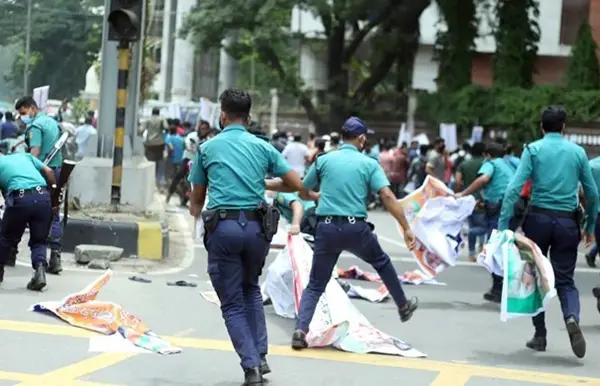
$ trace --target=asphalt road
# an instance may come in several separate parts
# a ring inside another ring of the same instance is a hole
[[[271,308],[267,307],[271,349],[269,359],[273,372],[268,377],[272,386],[390,385],[439,386],[600,385],[600,347],[594,343],[600,339],[600,319],[591,290],[600,280],[596,271],[585,267],[583,260],[576,279],[581,293],[582,311],[582,327],[588,342],[588,352],[585,359],[577,360],[571,352],[557,300],[553,300],[548,313],[549,344],[547,353],[532,353],[523,346],[532,333],[530,318],[523,318],[504,323],[499,320],[499,307],[485,302],[480,297],[490,284],[488,274],[481,268],[468,262],[464,262],[438,276],[447,286],[406,286],[407,294],[419,296],[421,307],[409,323],[400,324],[392,302],[373,304],[360,300],[352,300],[357,308],[379,329],[406,341],[428,355],[428,359],[408,359],[390,356],[349,354],[331,349],[312,349],[297,353],[288,348],[294,322],[277,317]],[[143,386],[164,385],[183,386],[192,385],[239,386],[241,378],[237,357],[231,350],[218,307],[204,300],[198,293],[210,289],[206,272],[206,251],[195,242],[182,252],[180,272],[173,268],[152,274],[152,284],[129,281],[127,272],[116,272],[112,281],[101,291],[99,299],[116,302],[145,321],[155,332],[168,338],[183,349],[183,353],[170,356],[151,354],[101,354],[88,352],[90,333],[70,326],[50,316],[26,311],[31,304],[45,300],[59,300],[68,294],[84,288],[99,272],[69,269],[59,277],[49,276],[49,285],[44,293],[32,293],[24,289],[31,272],[26,265],[9,268],[0,292],[0,385],[138,385]],[[371,215],[384,248],[392,257],[398,272],[411,270],[417,267],[400,241],[392,219],[386,213],[376,212]],[[338,263],[341,268],[356,264],[366,270],[371,269],[354,257],[344,254]],[[181,279],[197,282],[198,288],[168,287],[165,282]],[[269,254],[269,263],[276,256],[277,250]],[[191,220],[186,217],[185,222],[191,231]],[[28,256],[24,254],[18,258],[25,262]],[[374,286],[370,282],[361,284],[366,287]]]

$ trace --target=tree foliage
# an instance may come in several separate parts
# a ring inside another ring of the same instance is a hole
[[[432,0],[302,0],[233,0],[226,2],[218,0],[202,0],[189,16],[181,33],[193,36],[200,51],[222,47],[220,43],[234,31],[251,38],[239,40],[237,44],[228,47],[229,55],[239,60],[249,55],[255,55],[256,61],[270,68],[277,76],[279,89],[296,97],[310,119],[321,133],[340,126],[349,113],[357,113],[372,94],[376,86],[383,80],[402,53],[409,54],[407,47],[413,49],[419,35],[419,17]],[[302,44],[316,44],[314,40],[321,41],[325,51],[328,83],[326,93],[327,111],[320,110],[312,103],[310,91],[302,83],[299,76],[299,54]],[[322,23],[324,31],[316,36],[310,36],[292,31],[290,16],[295,5],[313,13]],[[351,63],[367,38],[374,48],[369,59],[368,75],[356,84],[351,83]]]
[[[497,0],[496,7],[496,14],[497,24],[495,30],[496,50],[493,60],[493,70],[494,84],[501,87],[532,87],[537,54],[537,46],[540,36],[540,29],[536,19],[539,17],[539,0]]]
[[[597,45],[593,37],[591,28],[588,23],[582,23],[578,31],[577,39],[571,53],[568,64],[567,79],[567,85],[569,89],[578,90],[596,90],[600,88],[600,67],[597,55]]]
[[[438,88],[442,91],[455,91],[471,83],[472,73],[472,61],[475,48],[475,39],[478,34],[477,4],[480,0],[436,0],[440,11],[441,21],[446,25],[446,29],[439,29],[436,37],[435,50],[435,59],[439,64],[439,74],[436,80]]]
[[[59,99],[76,96],[84,88],[86,72],[100,50],[102,29],[102,17],[92,12],[92,8],[103,4],[102,0],[34,0],[32,11],[31,45],[30,50],[31,54],[29,82],[30,88],[46,85],[50,85],[51,97]],[[27,2],[22,0],[5,0],[0,2],[0,15],[3,15],[2,28],[0,28],[0,41],[10,44],[18,44],[22,49],[23,54],[19,56],[13,67],[13,71],[7,79],[22,89],[25,51],[27,12]]]

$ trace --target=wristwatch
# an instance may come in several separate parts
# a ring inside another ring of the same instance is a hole
[[[52,184],[50,187],[52,190],[57,189],[57,185],[56,184]]]

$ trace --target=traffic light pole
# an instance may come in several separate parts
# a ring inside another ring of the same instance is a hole
[[[122,174],[124,153],[125,131],[125,123],[127,99],[127,91],[130,66],[130,47],[129,43],[125,41],[120,41],[118,48],[118,60],[119,68],[118,72],[116,116],[115,121],[114,144],[112,176],[111,205],[116,206],[120,205],[121,196]]]

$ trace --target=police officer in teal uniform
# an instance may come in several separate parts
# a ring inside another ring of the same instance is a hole
[[[21,97],[16,103],[15,108],[19,112],[21,119],[26,126],[25,139],[29,152],[43,162],[61,136],[61,129],[57,121],[39,110],[35,100],[29,96]],[[62,234],[62,228],[58,211],[53,216],[53,221],[49,232],[51,252],[47,272],[53,274],[58,274],[62,271],[61,258],[61,245],[60,241]],[[62,153],[58,152],[49,162],[48,165],[54,172],[56,180],[59,179],[62,162]]]
[[[48,230],[52,220],[51,196],[48,187],[56,188],[56,180],[52,170],[30,154],[26,153],[17,153],[0,157],[0,187],[5,199],[5,211],[0,224],[0,282],[3,281],[5,264],[10,256],[14,247],[20,241],[27,226],[29,227],[29,245],[31,252],[31,258],[34,274],[27,286],[28,290],[41,291],[46,285],[45,271],[47,264],[46,258]]]
[[[532,189],[530,205],[522,227],[524,234],[538,245],[542,253],[550,259],[555,274],[555,283],[572,349],[577,358],[585,357],[586,350],[586,342],[579,326],[580,310],[579,294],[574,282],[574,275],[577,259],[577,250],[582,236],[588,246],[593,243],[598,203],[598,193],[585,151],[579,146],[567,140],[562,136],[567,116],[563,107],[551,106],[542,112],[541,127],[544,138],[528,145],[522,154],[521,161],[514,178],[509,185],[504,197],[498,229],[508,229],[510,219],[514,212],[514,207],[523,186],[527,180],[532,179]],[[537,351],[545,351],[547,343],[547,334],[544,312],[532,318],[535,330],[533,338],[526,343],[527,348]],[[578,211],[578,186],[581,181],[586,201],[585,227],[581,233],[582,212]]]
[[[310,217],[314,217],[316,219],[315,209],[316,205],[314,201],[308,200],[302,200],[297,193],[285,193],[277,192],[274,198],[274,204],[279,210],[283,218],[287,221],[290,226],[289,233],[294,235],[301,232],[310,234],[314,236],[314,230],[310,223]]]
[[[468,196],[483,189],[484,205],[486,221],[486,232],[488,239],[494,229],[498,229],[498,225],[503,198],[507,188],[515,173],[514,169],[503,159],[504,151],[503,146],[497,143],[492,143],[487,146],[485,153],[487,160],[483,163],[478,172],[479,176],[470,186],[460,193],[456,194],[456,197]],[[492,286],[490,290],[483,295],[485,300],[497,303],[501,303],[502,287],[502,277],[492,273]]]
[[[407,246],[412,249],[416,243],[415,237],[408,224],[401,206],[390,188],[390,184],[377,161],[361,153],[369,131],[363,121],[356,117],[351,117],[344,124],[341,131],[343,142],[338,151],[329,152],[319,157],[304,179],[302,195],[306,198],[306,191],[320,189],[320,195],[316,213],[319,219],[314,244],[314,254],[309,282],[302,295],[296,327],[292,340],[292,348],[299,350],[307,347],[306,336],[318,302],[332,276],[332,272],[341,252],[349,251],[373,266],[388,289],[396,304],[402,322],[408,321],[418,306],[417,298],[407,299],[395,269],[389,257],[382,249],[367,220],[367,204],[369,193],[378,193],[384,205],[403,229]],[[267,187],[272,190],[279,190],[275,183],[268,183]]]
[[[223,92],[220,97],[221,109],[221,126],[225,129],[218,135],[201,145],[188,180],[193,184],[190,213],[194,216],[199,216],[208,191],[208,208],[201,214],[205,227],[204,243],[208,253],[208,274],[220,301],[222,315],[233,345],[241,360],[246,385],[263,385],[263,375],[270,372],[266,359],[268,346],[266,325],[262,298],[259,285],[259,278],[270,247],[270,239],[277,226],[263,209],[265,205],[265,178],[268,173],[281,178],[284,184],[292,191],[302,189],[302,181],[291,169],[281,154],[270,144],[248,132],[245,125],[249,120],[252,99],[246,91],[230,89]]]

